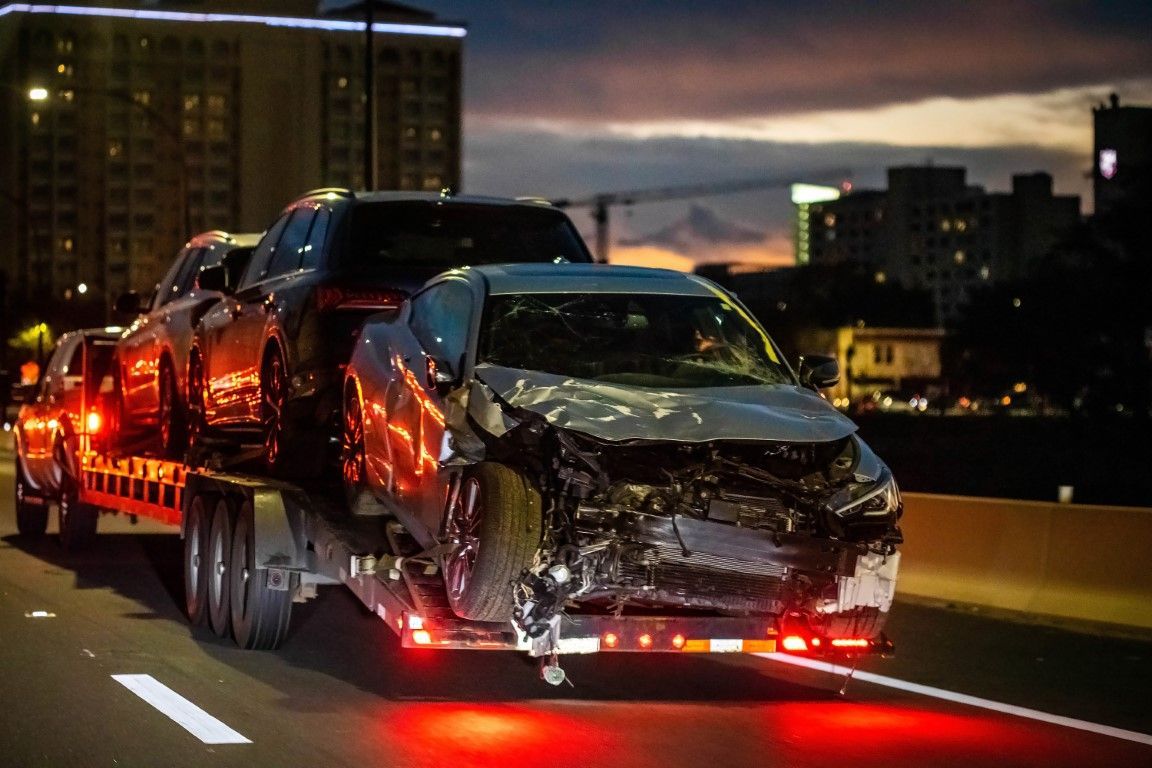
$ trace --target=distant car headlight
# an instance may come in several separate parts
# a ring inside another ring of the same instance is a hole
[[[823,505],[823,519],[830,532],[835,536],[857,541],[865,541],[879,539],[891,532],[902,512],[902,501],[899,489],[888,467],[881,467],[875,480],[859,481],[850,482],[830,496]]]

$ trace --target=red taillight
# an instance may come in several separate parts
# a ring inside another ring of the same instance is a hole
[[[804,652],[808,651],[808,644],[801,636],[795,635],[787,635],[781,642],[782,649],[789,652]]]
[[[608,648],[614,648],[618,645],[619,639],[615,633],[609,632],[602,637],[603,645]]]
[[[98,411],[90,411],[86,418],[86,429],[89,434],[94,434],[99,432],[102,426],[102,418]]]
[[[672,639],[672,646],[677,649],[682,649],[686,642],[686,638],[681,634],[676,634]]]
[[[374,310],[394,309],[400,306],[408,295],[404,291],[396,289],[377,289],[325,286],[317,289],[316,294],[317,309],[321,312],[344,309],[361,310],[369,309]]]
[[[870,640],[862,638],[835,638],[830,641],[833,648],[868,648],[872,644]]]
[[[648,634],[642,634],[638,639],[638,645],[643,649],[648,649],[652,647],[653,643],[653,638]]]
[[[419,645],[429,645],[432,641],[430,633],[426,630],[416,630],[412,632],[412,639],[414,644]]]

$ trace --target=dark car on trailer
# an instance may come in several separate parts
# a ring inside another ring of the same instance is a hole
[[[591,262],[589,252],[567,216],[545,202],[401,192],[358,193],[341,189],[325,189],[306,194],[289,205],[263,236],[238,281],[230,284],[224,267],[204,271],[200,282],[225,292],[228,297],[206,313],[199,324],[190,358],[189,395],[193,436],[202,445],[261,445],[263,461],[275,475],[304,479],[320,473],[325,455],[335,459],[338,446],[341,383],[361,323],[372,313],[397,309],[408,295],[435,274],[454,267],[501,262]]]

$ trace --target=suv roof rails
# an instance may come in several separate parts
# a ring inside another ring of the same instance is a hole
[[[302,199],[313,196],[323,194],[335,194],[343,197],[354,198],[356,193],[349,188],[331,187],[314,189],[298,195],[296,199]]]
[[[554,204],[552,200],[538,196],[519,196],[513,199],[517,202],[543,204],[541,205],[553,206]]]

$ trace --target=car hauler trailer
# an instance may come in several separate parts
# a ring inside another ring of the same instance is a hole
[[[802,623],[789,623],[789,616],[724,616],[689,610],[648,609],[636,614],[575,608],[554,615],[546,631],[531,638],[513,622],[483,622],[460,618],[451,610],[440,568],[441,551],[425,551],[393,517],[352,515],[334,493],[312,493],[290,483],[259,476],[198,467],[113,449],[115,422],[102,419],[98,402],[78,420],[73,455],[61,456],[64,471],[73,477],[67,502],[87,514],[69,516],[70,520],[94,520],[96,509],[147,517],[180,528],[187,617],[194,624],[207,623],[219,637],[231,637],[245,649],[276,649],[287,635],[293,604],[316,597],[318,586],[343,584],[398,635],[404,647],[522,651],[541,659],[542,678],[555,685],[566,679],[557,661],[561,654],[608,652],[744,653],[784,652],[838,659],[891,654],[894,646],[886,636],[825,638]]]
[[[708,616],[671,611],[661,614],[565,613],[545,636],[530,639],[512,623],[489,623],[459,619],[450,609],[435,553],[425,552],[392,518],[352,516],[325,495],[308,493],[291,484],[262,477],[191,468],[177,462],[137,456],[115,456],[87,450],[81,458],[80,502],[181,526],[187,616],[194,623],[206,622],[219,637],[231,636],[246,649],[275,649],[287,635],[292,605],[317,596],[317,586],[344,584],[399,636],[404,647],[525,651],[543,659],[544,678],[555,683],[564,679],[556,660],[559,654],[604,652],[757,653],[784,651],[819,656],[889,655],[894,647],[889,639],[837,638],[822,646],[821,637],[790,629],[773,617]]]

